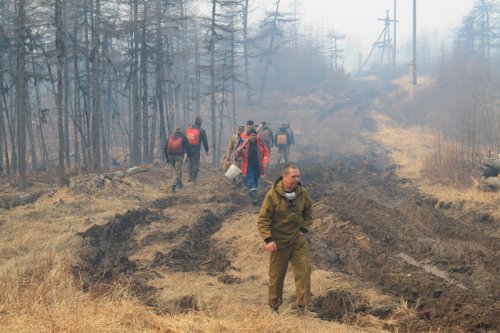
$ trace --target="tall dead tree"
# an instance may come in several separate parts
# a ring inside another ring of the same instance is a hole
[[[269,68],[271,64],[274,51],[274,43],[275,37],[277,30],[277,22],[278,20],[280,0],[275,1],[275,10],[271,17],[271,25],[269,41],[269,46],[267,52],[265,56],[265,64],[263,76],[258,100],[260,105],[261,102],[266,84]]]
[[[17,19],[16,30],[17,34],[16,43],[16,102],[17,124],[17,137],[18,149],[16,158],[13,156],[17,161],[19,180],[19,186],[21,190],[25,190],[27,185],[26,174],[26,93],[25,62],[25,44],[26,34],[25,25],[26,19],[25,4],[25,0],[19,0],[17,3]]]
[[[56,34],[56,43],[57,65],[57,80],[56,101],[57,117],[58,139],[58,163],[59,185],[63,186],[66,184],[64,168],[64,163],[65,147],[64,140],[63,117],[62,105],[63,91],[63,78],[64,54],[65,50],[63,34],[62,11],[61,0],[55,0],[55,12]]]
[[[211,22],[209,51],[210,49],[210,101],[212,136],[212,162],[215,167],[217,163],[217,153],[216,146],[217,148],[216,132],[217,134],[216,127],[216,82],[215,60],[216,44],[215,46],[217,38],[216,33],[216,12],[217,2],[216,0],[212,0]]]
[[[91,12],[91,16],[92,20],[91,24],[92,34],[92,49],[91,53],[92,67],[92,120],[91,129],[92,135],[91,139],[92,145],[92,160],[93,170],[97,173],[101,173],[101,146],[100,148],[101,140],[100,136],[101,128],[100,92],[100,76],[99,72],[100,62],[99,52],[100,46],[100,19],[101,11],[100,0],[95,0],[95,7]]]

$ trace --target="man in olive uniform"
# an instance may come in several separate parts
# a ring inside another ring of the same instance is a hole
[[[174,129],[174,134],[170,135],[166,143],[164,148],[164,152],[167,162],[171,164],[173,168],[175,173],[175,177],[173,182],[171,186],[171,191],[175,194],[176,187],[181,188],[183,187],[182,178],[182,165],[184,160],[191,157],[191,151],[190,146],[186,138],[182,132],[182,128],[179,126]]]
[[[200,117],[196,117],[194,125],[189,127],[186,131],[186,136],[189,142],[191,150],[191,158],[189,162],[189,177],[188,181],[191,182],[196,183],[199,170],[201,145],[202,144],[207,156],[208,155],[209,147],[206,133],[205,129],[201,128],[202,120]]]
[[[276,313],[283,300],[283,288],[288,265],[290,262],[295,277],[297,310],[299,314],[313,317],[317,314],[307,309],[311,302],[311,270],[309,262],[309,252],[308,243],[305,235],[313,222],[312,209],[312,203],[307,190],[300,184],[300,170],[296,164],[291,162],[284,165],[281,177],[277,179],[273,186],[267,193],[261,207],[257,223],[258,231],[266,244],[266,248],[270,253],[269,285],[268,304]]]

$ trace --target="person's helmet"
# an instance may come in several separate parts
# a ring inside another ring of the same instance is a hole
[[[175,127],[174,133],[182,133],[182,127],[180,126],[176,126],[178,127]]]
[[[238,128],[238,130],[245,130],[245,125],[239,125]]]

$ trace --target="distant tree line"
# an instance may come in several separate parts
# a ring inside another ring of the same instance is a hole
[[[437,137],[432,164],[449,177],[455,177],[459,173],[465,182],[470,181],[470,175],[477,175],[481,158],[488,155],[495,156],[500,153],[500,6],[498,1],[488,0],[477,0],[470,13],[464,17],[460,26],[456,29],[451,48],[443,48],[438,59],[434,63],[432,72],[436,82],[430,88],[418,94],[410,109],[413,118],[435,126]],[[456,142],[452,147],[443,144],[450,141]]]
[[[0,4],[0,170],[11,182],[25,189],[27,172],[58,169],[59,184],[65,184],[67,171],[76,168],[98,173],[109,169],[113,159],[122,156],[121,164],[134,165],[151,162],[176,125],[186,127],[198,115],[202,115],[209,130],[214,164],[220,159],[223,134],[234,131],[237,125],[239,101],[250,104],[262,101],[271,90],[299,91],[305,84],[324,81],[333,69],[331,56],[320,41],[297,28],[297,13],[281,12],[279,0],[273,2],[273,10],[260,18],[252,17],[252,0],[51,0],[47,1],[3,0]]]

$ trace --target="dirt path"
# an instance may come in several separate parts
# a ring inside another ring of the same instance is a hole
[[[316,220],[310,238],[313,265],[319,286],[328,284],[328,272],[337,272],[352,280],[350,285],[339,284],[319,289],[314,298],[314,307],[323,320],[364,323],[392,331],[441,331],[472,332],[495,331],[500,328],[499,257],[499,239],[483,231],[479,221],[453,220],[436,207],[436,199],[420,195],[410,180],[398,178],[383,148],[367,140],[364,134],[375,129],[371,115],[373,98],[379,93],[369,84],[358,86],[350,95],[337,99],[303,100],[269,106],[252,114],[255,119],[267,119],[274,124],[291,120],[298,143],[290,156],[301,164],[304,184],[310,189],[315,201]],[[82,280],[83,288],[91,288],[99,282],[123,280],[131,281],[145,302],[167,311],[198,308],[199,302],[188,293],[176,293],[171,276],[182,276],[187,281],[204,281],[213,289],[212,298],[221,297],[216,293],[227,293],[246,304],[262,304],[265,297],[266,263],[267,258],[255,229],[256,208],[251,206],[244,190],[232,188],[218,172],[203,169],[201,182],[197,186],[189,185],[174,195],[170,193],[138,210],[130,211],[117,216],[104,225],[94,226],[81,234],[85,244],[81,252],[82,263],[75,272]],[[279,167],[272,167],[263,182],[260,196],[279,173]],[[366,294],[371,288],[382,300],[376,302]],[[169,180],[167,171],[156,169],[166,173],[165,185]]]

